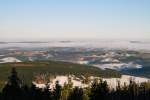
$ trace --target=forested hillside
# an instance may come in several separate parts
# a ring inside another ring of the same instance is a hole
[[[72,74],[78,76],[84,75],[88,73],[91,76],[108,77],[121,77],[121,74],[118,72],[111,70],[102,70],[98,68],[92,66],[82,65],[70,63],[63,62],[51,61],[41,61],[43,62],[38,61],[36,62],[28,62],[14,63],[0,64],[0,84],[4,84],[7,80],[8,76],[10,73],[11,68],[14,67],[17,69],[18,73],[20,78],[23,78],[23,81],[28,84],[32,84],[31,83],[36,75],[41,74],[46,74],[61,75],[65,75]]]

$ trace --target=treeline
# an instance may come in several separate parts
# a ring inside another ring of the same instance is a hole
[[[21,81],[18,77],[15,68],[13,68],[11,74],[11,75],[8,79],[8,81],[0,94],[0,100],[150,100],[150,83],[147,83],[137,84],[133,81],[131,80],[129,85],[124,84],[124,87],[120,86],[120,84],[118,81],[118,87],[117,85],[116,89],[110,89],[106,81],[99,80],[95,80],[90,87],[85,88],[75,87],[73,89],[71,80],[68,80],[68,83],[64,84],[64,86],[63,87],[59,85],[59,82],[56,82],[55,87],[52,89],[51,90],[48,83],[46,86],[46,88],[41,89],[36,87],[33,83],[31,86],[28,86]]]

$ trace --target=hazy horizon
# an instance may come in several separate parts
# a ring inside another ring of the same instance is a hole
[[[102,41],[100,40],[105,41],[110,41],[114,40],[119,41],[150,41],[150,39],[148,38],[62,38],[58,37],[60,38],[0,38],[0,42],[25,42],[32,41],[30,42],[34,41],[32,42],[36,41],[34,42],[39,41],[39,42],[42,41],[40,42],[44,41],[43,42],[58,41],[79,41],[77,40],[82,41],[89,41],[87,40],[96,41]]]

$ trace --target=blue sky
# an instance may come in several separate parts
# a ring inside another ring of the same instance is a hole
[[[0,0],[0,32],[1,38],[150,38],[150,0]]]

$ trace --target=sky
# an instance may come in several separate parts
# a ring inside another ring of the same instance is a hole
[[[13,39],[22,38],[26,39],[35,38],[136,38],[141,38],[145,39],[146,38],[150,39],[150,0],[0,0],[0,39]]]

